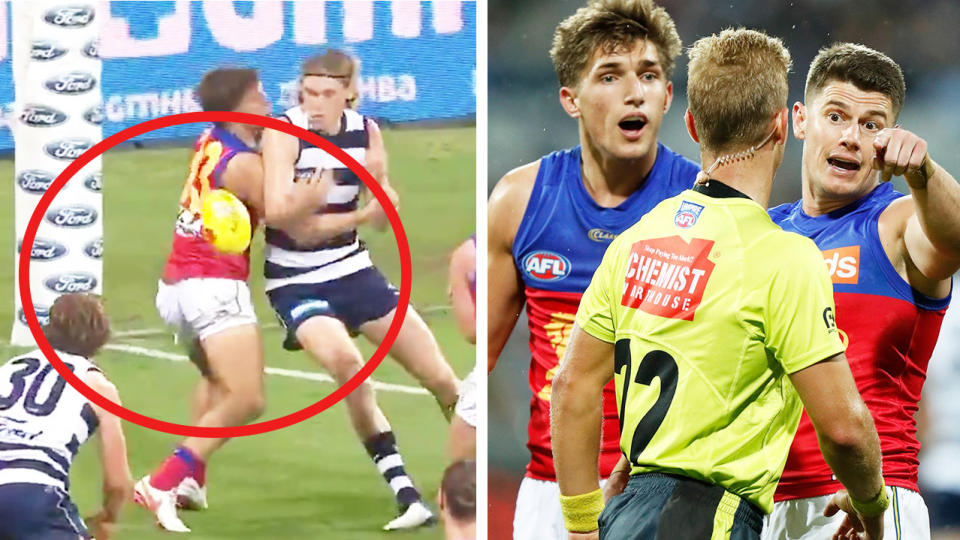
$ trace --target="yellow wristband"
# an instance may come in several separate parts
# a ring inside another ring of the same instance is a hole
[[[602,490],[598,488],[597,490],[584,494],[569,496],[560,495],[561,508],[566,528],[571,532],[590,532],[598,529],[598,519],[603,509],[604,505]]]
[[[856,512],[865,517],[873,517],[884,513],[889,506],[889,500],[886,492],[886,488],[884,484],[877,496],[868,501],[859,501],[850,496],[851,504]]]

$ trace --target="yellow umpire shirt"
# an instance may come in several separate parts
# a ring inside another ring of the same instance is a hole
[[[802,404],[787,375],[844,351],[835,325],[832,286],[820,251],[810,239],[780,230],[761,206],[733,188],[714,180],[662,202],[610,245],[580,304],[575,322],[588,334],[615,345],[615,376],[622,450],[632,463],[632,474],[655,472],[678,474],[716,484],[758,506],[766,514],[772,510],[774,492],[801,416]]]

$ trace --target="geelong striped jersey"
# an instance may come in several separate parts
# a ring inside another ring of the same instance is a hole
[[[267,227],[266,232],[265,278],[267,291],[291,284],[318,283],[334,280],[354,273],[372,265],[368,251],[359,240],[355,228],[312,246],[297,245],[284,231]],[[326,203],[319,211],[323,213],[345,213],[357,210],[362,183],[360,178],[334,156],[306,141],[300,140],[300,148],[295,167],[297,177],[309,177],[319,168],[333,170],[335,184],[328,193]],[[298,106],[286,111],[284,116],[293,124],[322,136],[364,165],[369,141],[366,118],[353,110],[345,110],[342,117],[339,132],[332,136],[310,128],[308,115]]]
[[[69,487],[69,469],[78,449],[96,430],[98,422],[92,407],[85,397],[72,387],[59,375],[40,350],[35,351],[16,357],[0,367],[0,484],[26,483],[56,486],[66,491]],[[86,358],[58,351],[60,358],[78,377],[98,368]]]

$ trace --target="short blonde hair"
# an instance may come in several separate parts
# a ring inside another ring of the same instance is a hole
[[[555,31],[550,54],[561,86],[574,87],[578,85],[584,70],[598,48],[608,53],[632,46],[637,39],[646,39],[657,47],[659,59],[667,81],[671,79],[675,66],[675,59],[681,54],[682,45],[673,20],[664,8],[656,6],[652,0],[591,0],[586,7],[582,7],[558,25]]]
[[[689,106],[701,143],[705,148],[716,152],[727,151],[733,148],[751,146],[760,142],[769,134],[769,122],[777,112],[785,107],[788,93],[787,74],[792,64],[790,54],[780,39],[769,36],[762,32],[740,28],[723,30],[721,33],[702,38],[689,49],[688,82],[688,94]]]
[[[351,108],[356,106],[359,101],[359,85],[360,63],[359,59],[343,51],[336,49],[329,49],[322,53],[311,57],[302,62],[301,79],[308,76],[322,76],[336,79],[349,91],[348,104]]]

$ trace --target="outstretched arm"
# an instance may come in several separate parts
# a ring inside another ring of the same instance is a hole
[[[907,261],[907,274],[914,267],[926,281],[935,283],[947,281],[960,267],[960,184],[929,155],[926,141],[913,133],[899,128],[881,130],[874,142],[876,152],[875,167],[881,170],[882,177],[885,181],[894,176],[903,175],[911,190],[913,200],[903,199],[892,204],[881,218],[881,225],[890,225],[898,242],[894,244]],[[917,287],[923,292],[931,290],[928,282],[927,287]]]

